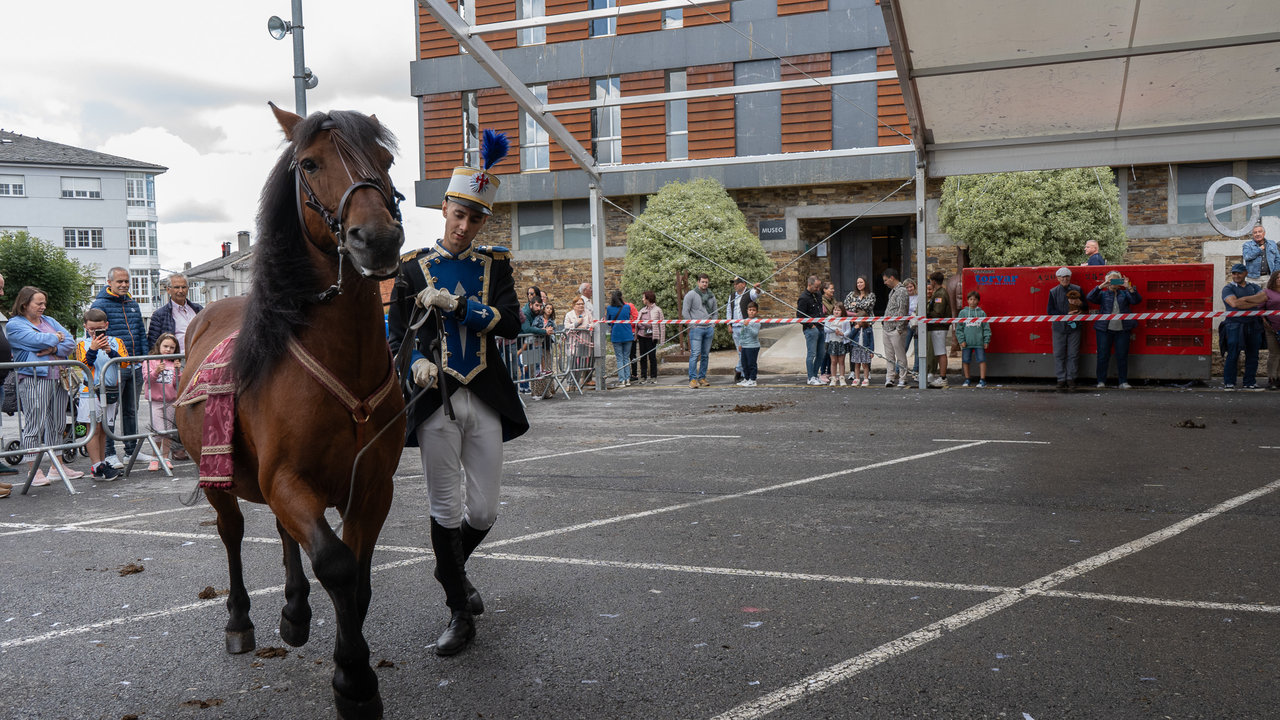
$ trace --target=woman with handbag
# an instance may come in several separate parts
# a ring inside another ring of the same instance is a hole
[[[62,384],[62,370],[57,366],[46,365],[16,369],[18,404],[23,420],[21,445],[26,448],[60,444],[65,425],[68,395]],[[71,333],[54,319],[44,315],[47,304],[47,294],[38,288],[26,285],[17,294],[6,330],[16,362],[66,359],[75,348],[75,341]],[[45,486],[51,483],[41,470],[36,470],[32,486]],[[39,456],[29,454],[26,459],[28,474]],[[68,479],[84,476],[81,472],[67,469]]]

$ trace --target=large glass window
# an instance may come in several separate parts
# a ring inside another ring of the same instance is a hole
[[[25,183],[23,175],[0,175],[0,196],[25,196]]]
[[[1206,195],[1210,186],[1219,179],[1232,175],[1232,165],[1228,163],[1179,164],[1178,170],[1177,223],[1183,224],[1208,222],[1205,212]],[[1228,187],[1219,190],[1215,198],[1215,207],[1221,207],[1231,204],[1231,193]]]
[[[61,177],[61,197],[79,199],[101,199],[101,178]]]
[[[471,167],[480,167],[480,161],[479,147],[480,143],[479,117],[476,92],[472,91],[462,93],[463,130],[464,146],[464,163]]]
[[[148,221],[128,221],[128,230],[130,245],[130,255],[137,256],[157,255],[156,223]]]
[[[549,169],[549,133],[527,113],[522,112],[522,122],[523,132],[521,138],[521,169],[526,171]],[[534,85],[529,88],[541,104],[545,105],[547,101],[547,85]]]
[[[561,218],[563,226],[563,248],[589,248],[592,243],[589,202],[585,200],[563,200],[561,210]]]
[[[75,249],[98,249],[103,248],[103,237],[101,228],[64,228],[64,247]]]
[[[141,173],[126,173],[127,206],[155,208],[154,183],[154,175]]]
[[[589,35],[593,37],[615,35],[616,33],[616,17],[609,17],[607,18],[594,19],[590,21],[589,30]],[[590,9],[595,10],[599,9],[612,8],[616,6],[616,0],[590,0]]]
[[[520,19],[540,18],[545,16],[545,0],[518,0],[517,7],[517,14]],[[542,44],[546,43],[546,30],[545,26],[530,28],[518,30],[518,44],[522,46]]]
[[[1280,160],[1252,160],[1248,162],[1247,182],[1256,190],[1280,186]],[[1261,208],[1263,216],[1280,216],[1280,203],[1272,203]]]
[[[616,105],[592,109],[592,120],[593,154],[599,164],[618,164],[622,162],[621,138],[621,107]],[[596,78],[593,87],[593,100],[615,101],[620,98],[620,79],[616,77]]]
[[[518,228],[518,238],[517,243],[520,250],[554,249],[554,224],[553,207],[551,202],[531,202],[518,204],[517,218]]]
[[[666,105],[667,160],[681,160],[688,159],[688,145],[687,100],[669,100]],[[687,80],[686,71],[668,71],[666,86],[667,92],[684,92],[687,88]]]

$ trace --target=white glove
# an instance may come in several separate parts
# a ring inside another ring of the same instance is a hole
[[[420,358],[413,363],[411,367],[411,371],[414,383],[423,388],[428,389],[434,386],[437,382],[438,368],[435,363],[425,358]]]
[[[459,297],[452,294],[445,290],[438,288],[427,288],[420,292],[416,298],[417,305],[424,308],[437,307],[450,312],[454,311],[458,305]]]

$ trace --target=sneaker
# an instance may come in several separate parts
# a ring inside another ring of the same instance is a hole
[[[83,477],[85,473],[64,465],[64,472],[67,479],[72,480]],[[47,476],[51,477],[55,475],[55,471],[52,465]]]
[[[735,371],[734,376],[734,384],[738,384],[744,379],[740,371]]]
[[[0,475],[14,475],[18,474],[18,470],[14,468],[9,466],[7,462],[0,461]]]
[[[1097,383],[1096,388],[1097,388],[1101,389],[1106,387],[1105,383],[1101,382]]]
[[[145,452],[138,452],[137,461],[145,461],[149,462],[157,459],[157,458]]]
[[[869,387],[869,378],[863,378],[861,382],[861,387]]]
[[[690,379],[689,384],[689,389],[697,389],[699,386],[697,379]]]
[[[120,460],[116,454],[112,454],[107,456],[103,461],[109,464],[116,470],[123,469],[124,465]]]
[[[749,382],[751,387],[757,387],[759,382],[755,379],[750,379]]]
[[[1118,385],[1119,389],[1125,390],[1132,389],[1132,387],[1129,383],[1125,382],[1123,382]]]
[[[37,487],[50,486],[50,479],[44,474],[42,470],[37,470],[31,485]]]
[[[1248,390],[1257,390],[1258,386],[1255,384],[1245,384],[1247,385],[1243,385],[1243,389]]]
[[[978,388],[983,388],[987,387],[987,384],[985,380],[980,380],[977,385]]]
[[[935,377],[927,383],[929,387],[934,388],[942,388],[946,387],[946,383],[944,378],[939,377]]]
[[[1233,391],[1236,389],[1234,384],[1230,384],[1228,385],[1224,385],[1224,391]]]
[[[830,387],[834,387],[838,384],[836,378],[830,378],[825,384],[825,385]]]
[[[825,385],[830,381],[830,376],[824,374],[820,374],[818,378],[819,382],[818,384]]]
[[[148,465],[147,470],[153,472],[159,470],[159,462],[156,460],[152,460]]]
[[[749,385],[749,380],[742,380],[735,383],[733,383],[737,386],[742,387],[748,387]]]
[[[115,480],[120,474],[120,472],[104,461],[99,463],[92,468],[92,476],[97,479],[109,482]]]
[[[843,376],[838,379],[838,385],[841,386],[846,386],[847,384],[846,380]]]
[[[894,379],[891,378],[887,379],[886,378],[885,387],[893,387],[895,383]]]
[[[905,381],[899,381],[896,385],[897,388],[906,388],[907,386]]]
[[[971,385],[971,381],[967,379],[962,383],[961,387],[970,387]]]
[[[709,381],[705,377],[698,380],[699,387],[705,388],[710,386]]]

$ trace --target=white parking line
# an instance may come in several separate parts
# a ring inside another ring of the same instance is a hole
[[[589,453],[662,442],[685,438],[691,436],[676,435],[672,436],[664,436],[653,439],[607,446],[597,447],[533,457],[510,460],[504,461],[504,466],[518,463],[535,461],[577,454]]]
[[[782,709],[806,697],[823,691],[897,656],[903,655],[938,638],[1035,596],[1044,594],[1056,586],[1110,563],[1146,549],[1257,498],[1272,492],[1280,486],[1279,479],[1247,493],[1230,499],[1206,511],[1185,519],[1168,527],[1061,569],[879,646],[871,650],[813,674],[793,684],[775,691],[716,716],[714,720],[753,720]]]

